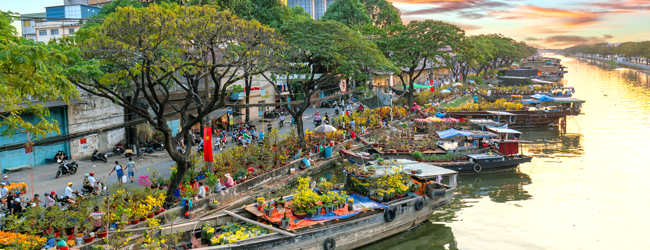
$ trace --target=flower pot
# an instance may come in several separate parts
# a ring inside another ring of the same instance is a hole
[[[161,210],[157,210],[159,211],[154,211],[154,215],[158,215],[163,211]]]
[[[94,237],[84,237],[83,239],[84,243],[89,243],[93,241],[94,239]]]
[[[398,198],[403,198],[404,194],[399,194],[401,195],[396,195],[395,198],[400,199]]]
[[[133,219],[135,220],[130,220],[130,224],[135,225],[139,223],[141,221],[138,219]]]
[[[290,219],[285,220],[283,219],[282,218],[281,223],[282,228],[288,228],[290,224],[289,221],[290,223]]]
[[[339,209],[344,208],[345,208],[345,203],[339,203],[338,206]]]
[[[259,211],[263,211],[264,210],[263,207],[265,206],[258,204],[257,207],[258,212]]]
[[[294,216],[295,215],[297,219],[304,219],[306,215],[306,213],[299,214],[295,214],[294,212]]]
[[[318,206],[317,208],[316,206],[316,213],[317,215],[321,215],[322,213],[322,209],[323,207],[322,206]]]
[[[138,220],[141,222],[148,220],[147,219],[147,217],[142,217]]]
[[[217,208],[218,206],[218,202],[217,204],[213,203],[211,203],[208,205],[210,210],[213,210]]]
[[[411,170],[412,175],[413,174],[417,174],[417,170]]]
[[[147,218],[153,218],[154,216],[153,212],[152,214],[147,215]]]
[[[273,208],[269,209],[264,208],[264,212],[266,216],[271,217],[273,212]]]
[[[107,236],[108,232],[106,232],[98,233],[100,232],[96,233],[96,235],[100,238],[105,238]]]
[[[66,235],[73,235],[75,230],[75,227],[67,227],[69,228],[65,228]]]
[[[333,204],[332,206],[327,206],[323,207],[325,208],[325,213],[328,214],[333,212],[334,208]]]
[[[191,179],[190,181],[190,185],[191,183],[192,185],[196,183],[197,182],[196,179]]]

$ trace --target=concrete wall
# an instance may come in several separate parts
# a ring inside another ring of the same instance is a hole
[[[105,127],[124,123],[124,109],[105,98],[101,98],[87,95],[83,95],[83,99],[85,103],[76,104],[68,106],[68,115],[69,133],[72,134],[93,129],[97,129]],[[70,147],[71,155],[77,158],[87,158],[91,156],[94,149],[98,149],[102,153],[113,150],[118,142],[125,140],[125,131],[123,128],[91,135],[82,138],[74,139],[70,141]],[[83,144],[81,142],[85,138],[87,143]]]

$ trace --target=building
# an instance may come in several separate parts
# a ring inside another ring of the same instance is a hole
[[[36,41],[47,42],[53,39],[62,37],[68,35],[73,35],[83,24],[83,19],[89,18],[93,15],[98,14],[100,8],[98,7],[110,2],[105,0],[64,0],[64,5],[46,7],[45,12],[28,14],[21,15],[22,36]]]
[[[303,8],[314,20],[320,19],[325,13],[327,9],[335,0],[287,0],[287,5],[290,7],[298,6]]]
[[[70,104],[60,101],[51,101],[42,104],[49,109],[50,116],[46,119],[57,122],[60,133],[50,132],[44,140],[32,141],[34,145],[31,151],[25,147],[29,139],[27,133],[20,133],[10,137],[6,136],[0,137],[0,168],[2,172],[24,168],[52,163],[55,155],[58,151],[63,151],[73,159],[81,159],[90,157],[95,148],[103,153],[114,150],[116,143],[124,139],[124,128],[120,127],[124,124],[124,109],[107,99],[86,94],[82,94],[82,101],[72,100]],[[24,112],[20,118],[31,123],[38,123],[37,117]],[[35,99],[32,103],[39,104]],[[114,129],[108,130],[111,125]]]

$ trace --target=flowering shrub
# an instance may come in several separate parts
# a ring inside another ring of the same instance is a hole
[[[152,183],[151,182],[149,179],[149,175],[144,175],[146,176],[139,176],[138,183],[140,186],[147,187],[151,186]]]
[[[219,245],[233,244],[239,240],[255,237],[267,234],[272,232],[272,231],[261,228],[258,226],[247,223],[243,226],[236,223],[227,223],[226,225],[222,225],[221,228],[222,233],[217,237]]]

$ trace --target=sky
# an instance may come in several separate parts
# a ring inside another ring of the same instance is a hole
[[[616,43],[630,41],[642,41],[650,39],[650,0],[597,0],[593,1],[585,0],[548,0],[544,1],[522,0],[397,0],[392,3],[401,10],[403,22],[430,19],[443,21],[457,25],[466,31],[468,35],[499,33],[539,48],[563,48],[581,44],[592,44],[605,42]],[[63,0],[0,0],[0,10],[9,10],[25,14],[45,11],[44,7],[62,5]]]

